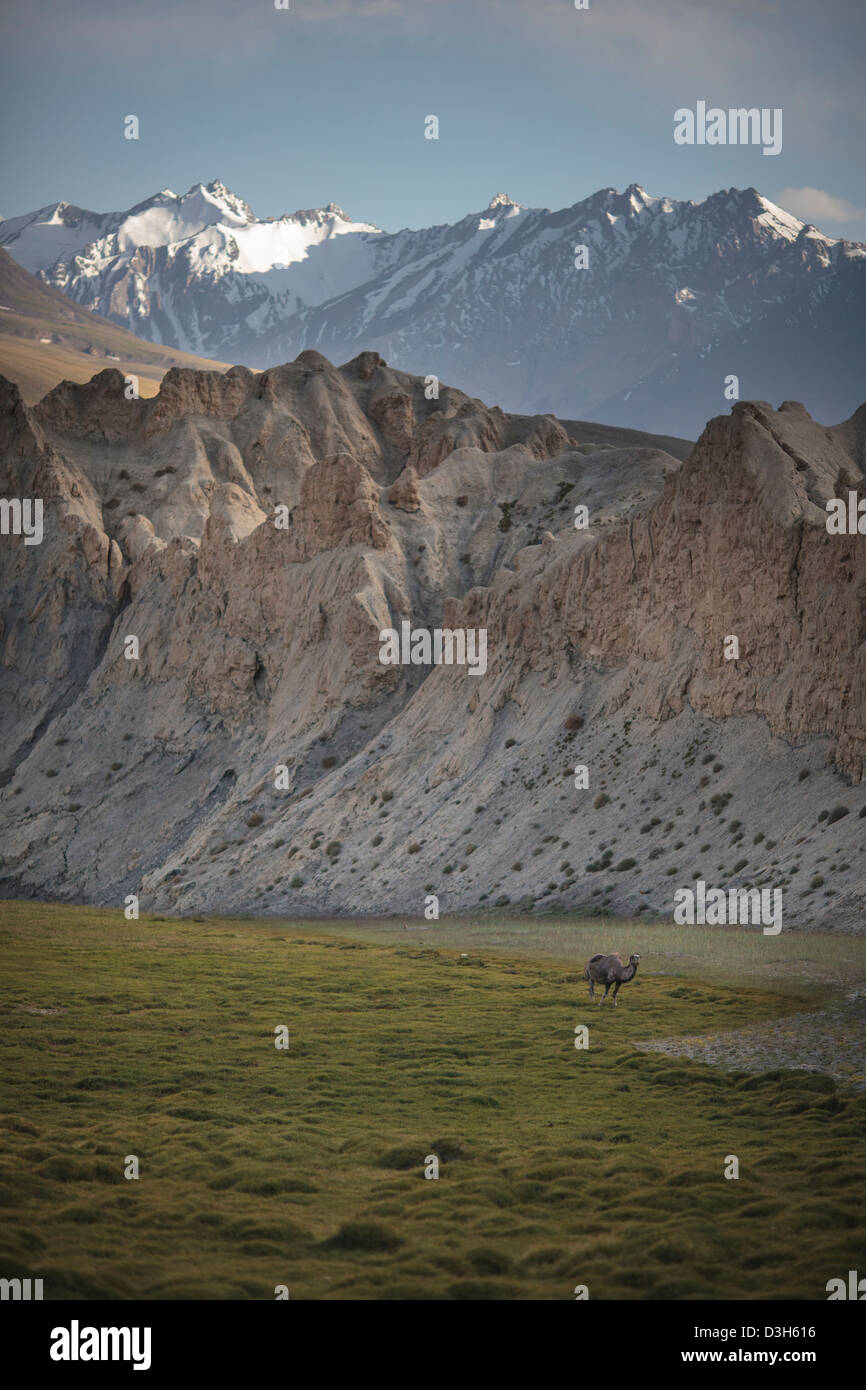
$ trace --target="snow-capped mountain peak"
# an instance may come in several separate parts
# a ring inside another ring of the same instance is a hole
[[[180,201],[189,202],[198,198],[206,205],[211,205],[221,213],[221,219],[240,225],[246,225],[256,220],[252,211],[245,201],[233,193],[218,179],[206,185],[198,184],[190,188]]]
[[[491,199],[487,206],[489,210],[494,210],[500,207],[519,207],[520,205],[506,193],[498,192]]]
[[[381,230],[370,223],[355,223],[341,206],[332,201],[322,208],[299,209],[279,220],[285,223],[294,222],[304,225],[314,223],[321,226],[329,225],[337,235],[346,228],[361,228],[368,231],[377,232]],[[345,227],[337,227],[336,223],[342,223]]]
[[[771,227],[776,234],[794,242],[803,231],[805,224],[795,217],[762,196],[758,194],[758,200],[763,212],[759,213],[759,219],[763,224]]]
[[[256,219],[248,205],[217,181],[208,185],[194,184],[184,195],[176,195],[167,190],[132,208],[127,214],[108,215],[115,223],[107,227],[108,243],[99,249],[108,255],[131,253],[138,247],[160,247],[186,241],[207,227],[222,225],[232,229],[247,227],[255,223]]]

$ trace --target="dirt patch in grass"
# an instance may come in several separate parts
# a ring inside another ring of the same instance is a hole
[[[866,1091],[866,993],[857,991],[838,1005],[813,1013],[797,1014],[749,1028],[639,1043],[639,1047],[677,1057],[687,1057],[731,1070],[766,1072],[781,1069],[793,1069],[823,1074],[860,1091]]]

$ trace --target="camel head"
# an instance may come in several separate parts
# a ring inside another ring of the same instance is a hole
[[[638,953],[632,953],[629,958],[629,964],[636,967],[639,963],[641,958]]]

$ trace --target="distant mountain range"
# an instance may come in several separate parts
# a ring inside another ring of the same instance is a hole
[[[399,369],[454,382],[487,401],[517,411],[592,416],[617,424],[695,437],[708,417],[729,408],[724,380],[736,375],[743,398],[801,398],[821,420],[842,420],[862,399],[866,370],[866,343],[860,329],[866,308],[866,245],[827,237],[762,197],[755,189],[721,191],[698,203],[650,196],[636,183],[621,194],[609,188],[558,212],[523,207],[504,194],[455,223],[389,234],[367,222],[352,222],[337,204],[264,221],[220,182],[196,185],[181,197],[167,189],[125,211],[98,214],[61,202],[0,223],[0,241],[20,265],[77,302],[153,343],[264,369],[312,347],[339,362],[374,349]]]

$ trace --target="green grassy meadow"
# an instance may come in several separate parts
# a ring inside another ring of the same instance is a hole
[[[3,1064],[0,1276],[42,1277],[47,1298],[273,1299],[275,1286],[287,1285],[292,1299],[571,1299],[581,1283],[593,1299],[826,1299],[826,1280],[864,1266],[866,1097],[815,1071],[725,1072],[701,1063],[638,1050],[636,1042],[745,1026],[814,1009],[866,977],[864,942],[783,932],[779,939],[722,929],[712,950],[702,929],[595,922],[430,924],[295,923],[247,920],[125,920],[119,911],[26,903],[0,903]],[[590,1006],[581,967],[592,950],[637,948],[644,957],[637,978],[622,989],[618,1008]],[[140,1158],[140,1180],[123,1178],[126,1155]],[[428,1153],[441,1159],[439,1180],[422,1176]],[[589,1049],[574,1048],[574,1028],[589,1025]],[[289,1027],[289,1050],[275,1050],[274,1029]],[[739,1180],[722,1175],[730,1154],[739,1157]]]

